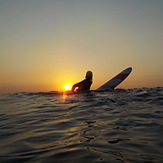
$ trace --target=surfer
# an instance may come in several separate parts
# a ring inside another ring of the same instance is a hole
[[[91,71],[87,71],[86,75],[84,80],[80,82],[73,85],[72,90],[73,91],[75,91],[75,89],[78,88],[76,91],[83,91],[90,90],[91,85],[92,83],[92,79],[93,75]]]

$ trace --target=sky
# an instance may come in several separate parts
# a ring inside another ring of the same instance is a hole
[[[93,71],[93,83],[91,89],[96,89],[102,85],[123,70],[129,67],[134,68],[129,77],[117,87],[126,89],[130,88],[153,87],[163,86],[163,4],[163,0],[0,0],[0,89],[0,93],[27,92],[50,91],[62,91],[65,84],[71,85],[84,79],[86,71]]]

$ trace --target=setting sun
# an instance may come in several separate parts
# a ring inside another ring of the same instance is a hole
[[[67,91],[71,89],[71,86],[68,84],[64,86],[64,89]]]

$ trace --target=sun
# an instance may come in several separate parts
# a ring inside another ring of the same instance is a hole
[[[64,89],[67,91],[71,89],[71,86],[68,84],[64,86]]]

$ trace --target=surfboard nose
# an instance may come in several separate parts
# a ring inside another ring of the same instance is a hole
[[[132,71],[132,67],[130,67],[126,69],[121,72],[110,80],[96,90],[108,90],[113,89],[117,86],[128,77],[128,76],[131,72]]]

